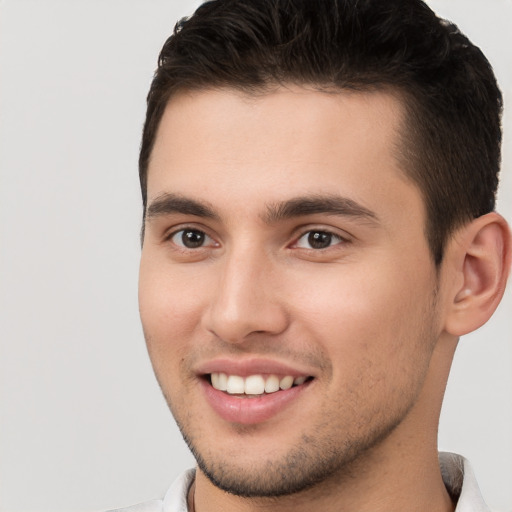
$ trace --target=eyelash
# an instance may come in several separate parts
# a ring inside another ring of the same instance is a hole
[[[309,245],[312,245],[314,239],[316,238],[316,241],[322,241],[327,235],[329,244],[325,247],[300,247],[300,248],[312,251],[319,251],[326,250],[336,245],[350,243],[349,239],[342,236],[326,229],[308,229],[299,236],[293,244],[292,247],[299,247],[299,242],[307,236]],[[330,243],[334,240],[337,242],[333,244]],[[311,238],[313,234],[313,241]],[[321,235],[315,237],[314,235]]]
[[[203,249],[207,246],[201,245],[194,247],[187,247],[184,243],[178,243],[174,239],[181,233],[181,241],[183,242],[183,237],[186,233],[198,235],[210,240],[214,242],[214,246],[218,246],[219,244],[203,230],[196,228],[187,227],[174,231],[167,236],[166,235],[165,241],[170,241],[181,250],[187,251],[188,250],[194,250]],[[188,237],[190,241],[193,237]]]
[[[305,231],[292,243],[291,248],[298,248],[317,252],[327,250],[335,245],[351,243],[349,239],[325,229],[309,229]],[[196,228],[188,227],[184,227],[169,234],[164,241],[171,241],[179,250],[186,251],[194,251],[207,248],[209,246],[217,247],[220,245],[203,230]],[[193,247],[187,247],[184,242],[183,236],[187,233],[189,234],[189,241],[193,240],[193,236],[198,236],[205,240],[212,240],[213,244],[204,245],[200,239],[199,241],[200,245]],[[307,236],[310,247],[300,247],[300,241]],[[311,247],[316,242],[327,242],[327,247]],[[174,238],[181,234],[181,244]],[[333,240],[337,242],[333,244]]]

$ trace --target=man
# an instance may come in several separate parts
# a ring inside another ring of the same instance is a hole
[[[219,0],[202,5],[190,19],[180,22],[164,46],[150,91],[140,157],[140,175],[144,206],[140,284],[140,311],[148,348],[159,384],[199,467],[178,479],[163,499],[132,507],[131,511],[391,511],[452,511],[487,510],[467,462],[460,456],[437,453],[437,427],[444,390],[458,338],[487,322],[502,297],[511,261],[510,231],[504,219],[493,211],[500,157],[501,96],[488,61],[453,25],[438,19],[420,0],[320,0]]]

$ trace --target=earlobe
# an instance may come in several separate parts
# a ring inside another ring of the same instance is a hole
[[[511,265],[511,234],[506,221],[498,214],[493,212],[480,217],[463,227],[457,237],[457,241],[450,254],[452,269],[457,275],[452,289],[448,298],[449,302],[445,325],[445,330],[451,334],[458,336],[471,332],[483,325],[493,314],[503,295]]]

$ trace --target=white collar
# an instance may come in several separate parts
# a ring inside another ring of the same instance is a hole
[[[452,497],[458,498],[457,504],[455,512],[490,512],[483,499],[475,477],[474,473],[468,460],[461,456],[456,454],[445,452],[439,452],[439,459],[443,480],[448,491]]]
[[[461,456],[456,454],[445,452],[440,452],[439,457],[440,467],[444,482],[451,496],[457,501],[456,512],[490,512],[482,497],[472,469],[468,460]],[[189,469],[178,477],[167,492],[163,501],[162,512],[187,512],[187,499],[188,491],[194,480],[195,476],[195,469]]]

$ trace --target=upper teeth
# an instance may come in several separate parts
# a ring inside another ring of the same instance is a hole
[[[230,394],[262,395],[264,393],[272,393],[280,390],[285,390],[290,388],[294,385],[300,385],[304,383],[307,377],[303,376],[295,378],[292,376],[279,377],[275,375],[270,375],[266,377],[259,375],[252,375],[245,377],[234,375],[228,375],[225,373],[211,373],[211,383],[214,388],[221,391],[225,391]]]

